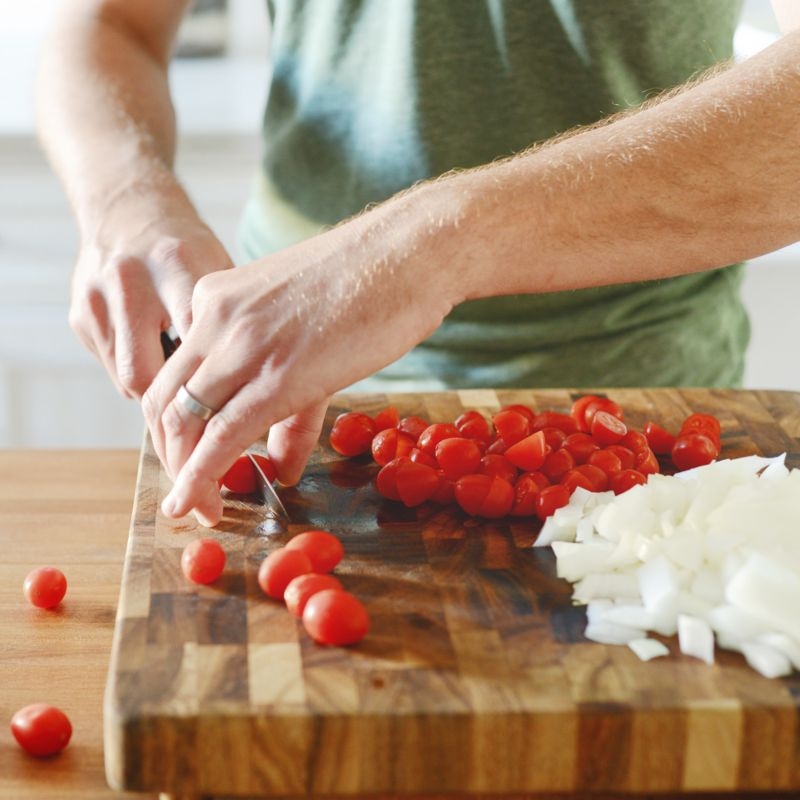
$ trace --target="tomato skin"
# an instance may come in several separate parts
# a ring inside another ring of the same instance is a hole
[[[473,440],[460,437],[451,437],[440,441],[435,447],[435,457],[439,467],[447,478],[454,481],[466,474],[474,472],[478,469],[481,461],[481,451]]]
[[[498,436],[501,439],[510,447],[527,437],[531,432],[531,423],[528,417],[518,411],[508,408],[497,413],[491,418]]]
[[[401,432],[411,436],[416,442],[429,424],[428,422],[420,417],[411,415],[400,419],[396,427]]]
[[[591,427],[591,434],[595,441],[602,446],[610,445],[620,442],[628,432],[627,427],[624,422],[617,417],[603,410],[597,410],[592,418]]]
[[[429,499],[433,502],[442,505],[449,505],[455,503],[455,482],[445,477],[441,472],[437,472],[439,483],[436,489]]]
[[[496,475],[506,480],[510,483],[515,482],[518,472],[517,467],[502,454],[488,454],[482,457],[477,471],[483,474],[492,476]]]
[[[500,412],[511,411],[520,414],[526,418],[532,426],[536,413],[534,409],[527,405],[519,403],[504,404],[500,409]]]
[[[569,450],[563,448],[548,454],[541,468],[541,472],[553,483],[559,482],[562,476],[575,467],[575,460]]]
[[[461,477],[455,484],[454,491],[455,499],[459,506],[468,514],[477,517],[495,477],[477,473]]]
[[[694,433],[706,435],[715,445],[718,452],[721,448],[721,426],[718,420],[711,415],[695,413],[684,419],[677,437]]]
[[[36,703],[21,708],[13,715],[10,725],[13,736],[21,747],[29,754],[35,757],[45,757],[52,756],[62,751],[69,743],[72,733],[72,725],[64,712],[57,708],[44,703]]]
[[[374,420],[367,415],[359,412],[344,412],[335,419],[329,435],[329,443],[334,450],[341,455],[348,457],[354,457],[370,451],[372,440],[376,432]]]
[[[586,463],[598,467],[610,477],[622,470],[622,462],[619,456],[608,449],[601,449],[591,453]]]
[[[610,482],[610,488],[616,496],[622,493],[637,485],[644,485],[647,481],[647,477],[642,473],[634,469],[624,469],[611,477]]]
[[[362,640],[369,630],[369,618],[367,610],[358,598],[348,592],[334,589],[324,589],[311,596],[305,606],[302,617],[304,627],[313,640],[319,644],[338,646],[352,645]]]
[[[62,571],[54,567],[44,566],[35,569],[28,573],[23,584],[23,591],[26,598],[32,605],[44,609],[52,609],[59,605],[67,591],[67,583],[66,578]]]
[[[714,442],[710,437],[702,433],[683,433],[677,437],[671,453],[672,460],[678,470],[682,471],[711,463],[718,456],[719,451]]]
[[[439,477],[435,469],[424,464],[405,459],[398,467],[395,476],[397,492],[400,500],[408,507],[414,507],[430,499],[439,487]]]
[[[607,397],[597,397],[586,406],[584,417],[587,428],[590,432],[594,417],[598,411],[602,411],[611,415],[621,421],[624,421],[624,412],[619,404]]]
[[[584,475],[593,485],[593,491],[598,492],[602,492],[607,490],[609,481],[607,475],[599,468],[590,464],[583,464],[575,467],[576,471]]]
[[[621,445],[632,451],[633,453],[637,453],[642,450],[649,448],[649,444],[645,435],[645,434],[637,430],[629,429],[619,443]]]
[[[284,593],[291,580],[301,575],[313,572],[312,564],[307,554],[301,550],[282,547],[269,553],[260,565],[257,578],[259,586],[266,595],[275,599],[283,599]]]
[[[301,617],[308,600],[319,591],[330,589],[343,591],[342,583],[335,577],[329,574],[306,573],[293,578],[286,587],[283,598],[287,608],[294,617]]]
[[[635,454],[633,451],[622,445],[608,445],[604,450],[615,455],[620,461],[622,469],[632,469],[635,465]]]
[[[675,442],[675,436],[653,421],[648,421],[645,425],[643,431],[649,446],[656,455],[669,455]]]
[[[372,440],[371,447],[372,457],[378,465],[384,466],[390,461],[395,458],[408,455],[415,445],[415,440],[410,436],[399,431],[395,428],[386,428],[376,433]]]
[[[424,452],[434,457],[437,444],[441,441],[447,438],[460,437],[456,426],[450,423],[433,423],[426,428],[419,437],[417,441],[417,447]]]
[[[507,459],[518,468],[525,471],[534,471],[540,469],[544,463],[549,451],[543,431],[536,431],[508,447],[504,454]]]
[[[558,428],[550,426],[540,428],[544,435],[547,446],[553,451],[560,449],[563,445],[568,435],[562,430]]]
[[[588,433],[584,432],[580,432],[568,435],[561,446],[566,449],[572,454],[576,464],[581,464],[586,462],[589,455],[600,447]]]
[[[338,537],[327,531],[319,529],[313,529],[296,534],[284,547],[290,550],[299,550],[305,553],[310,560],[313,572],[318,573],[329,573],[340,563],[344,555],[344,548]]]
[[[376,488],[380,495],[387,499],[397,501],[401,500],[397,488],[397,473],[401,465],[410,459],[406,457],[401,457],[392,460],[382,467],[376,477]]]
[[[422,451],[418,448],[414,446],[408,454],[408,458],[412,461],[426,465],[434,469],[438,469],[438,465],[436,458]]]
[[[508,450],[509,444],[501,437],[497,437],[490,443],[486,449],[485,454],[492,454],[502,455]]]
[[[221,485],[235,494],[253,494],[258,491],[259,485],[254,467],[247,454],[243,454],[236,459],[220,480]],[[275,480],[276,474],[274,466],[268,457],[258,454],[253,454],[253,458],[257,461],[266,479],[271,482]]]
[[[653,451],[649,448],[640,451],[635,454],[635,463],[634,468],[646,475],[660,473],[660,465]]]
[[[549,484],[541,473],[532,473],[528,472],[519,476],[514,485],[514,501],[510,512],[512,516],[524,517],[535,516],[536,512],[536,500],[540,491],[545,486]],[[537,476],[540,475],[544,480],[544,486]]]
[[[181,568],[184,575],[191,582],[204,585],[212,583],[220,577],[224,569],[226,561],[226,555],[224,550],[217,540],[210,538],[199,538],[186,545],[181,556]]]
[[[488,445],[491,441],[492,437],[491,427],[487,419],[479,412],[475,410],[469,410],[460,415],[455,421],[455,426],[461,436],[471,439],[478,440],[484,442]]]
[[[575,468],[566,473],[561,479],[560,484],[566,487],[571,494],[576,488],[580,487],[591,492],[597,491],[593,482],[584,473],[579,471]]]
[[[376,433],[389,428],[395,428],[399,422],[399,414],[397,410],[394,406],[389,406],[376,414],[373,419],[375,429]]]
[[[533,421],[531,430],[534,432],[548,427],[558,429],[566,435],[578,432],[579,427],[575,419],[570,415],[555,411],[550,410],[546,410],[538,413]]]
[[[515,496],[514,488],[512,484],[500,477],[493,476],[488,490],[479,509],[478,515],[487,518],[497,519],[502,518],[508,515],[512,508]]]
[[[536,500],[536,513],[540,520],[544,521],[548,517],[552,515],[557,509],[566,505],[569,501],[571,494],[570,490],[565,486],[561,484],[555,484],[541,490]]]
[[[589,405],[595,401],[604,399],[598,395],[592,394],[586,394],[575,399],[571,407],[570,414],[573,418],[578,426],[579,431],[585,432],[589,433],[590,427],[586,420],[586,410]]]

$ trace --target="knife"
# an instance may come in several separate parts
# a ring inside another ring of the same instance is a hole
[[[258,494],[269,513],[280,525],[288,525],[290,518],[286,509],[274,488],[264,473],[258,462],[250,451],[245,451],[253,468],[258,488]],[[170,326],[168,330],[161,332],[160,339],[165,361],[176,351],[181,341],[174,327]]]
[[[288,513],[273,486],[250,451],[247,451],[247,455],[253,467],[260,496],[271,515],[281,524],[286,525],[291,521]]]

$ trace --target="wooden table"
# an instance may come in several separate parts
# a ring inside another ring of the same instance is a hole
[[[131,451],[73,451],[69,452],[0,451],[0,542],[3,554],[0,569],[0,707],[4,721],[0,728],[0,799],[80,798],[84,800],[110,800],[114,798],[155,798],[153,794],[119,794],[107,789],[103,767],[102,708],[121,573],[135,486],[138,453]],[[72,744],[59,756],[45,761],[28,758],[15,744],[6,723],[17,708],[35,701],[46,701],[64,708],[75,726]],[[64,569],[71,586],[61,609],[48,613],[28,606],[20,588],[29,569],[48,563]],[[795,798],[794,793],[747,794],[751,798]],[[708,798],[725,795],[691,795]],[[611,795],[591,795],[609,800]]]

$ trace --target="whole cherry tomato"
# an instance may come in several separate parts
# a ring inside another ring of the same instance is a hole
[[[369,618],[367,610],[358,598],[348,592],[335,589],[325,589],[312,595],[305,604],[302,616],[303,625],[313,640],[319,644],[339,646],[352,645],[362,640],[369,630]]]
[[[342,559],[344,554],[344,548],[339,538],[328,531],[316,529],[302,532],[294,536],[285,546],[287,550],[300,550],[307,555],[311,563],[312,568],[315,573],[327,573],[332,571]]]
[[[313,571],[311,560],[306,553],[301,550],[282,547],[271,552],[261,563],[257,577],[258,583],[263,592],[270,597],[277,599],[283,599],[284,593],[291,580],[299,576]]]
[[[341,455],[349,457],[357,456],[370,450],[373,438],[376,432],[375,424],[372,418],[365,414],[357,412],[346,412],[339,415],[334,422],[329,437],[329,441],[333,449]]]
[[[45,609],[51,609],[57,606],[66,594],[67,586],[66,576],[59,569],[49,566],[35,568],[26,577],[23,584],[23,592],[28,601],[34,606]]]
[[[435,457],[439,467],[447,478],[454,481],[466,474],[474,472],[478,469],[481,461],[481,453],[476,443],[470,439],[459,437],[451,437],[440,440],[435,449]]]
[[[435,457],[435,452],[437,444],[444,439],[454,437],[459,437],[459,433],[455,425],[448,423],[435,423],[428,426],[420,435],[417,441],[417,447],[424,452]]]
[[[219,542],[211,538],[200,538],[191,542],[184,548],[181,558],[181,569],[187,579],[198,584],[210,584],[219,578],[223,571],[226,561],[226,554]]]
[[[685,433],[678,436],[671,452],[671,458],[677,469],[681,471],[711,463],[718,456],[719,451],[713,440],[707,435],[700,433]]]
[[[531,433],[531,421],[526,415],[510,408],[497,413],[491,418],[498,436],[509,446],[519,442]]]
[[[43,703],[35,703],[22,708],[13,715],[10,726],[14,738],[25,751],[34,757],[45,757],[55,755],[64,749],[69,742],[72,734],[72,726],[66,714],[56,707]]]
[[[344,590],[338,578],[328,574],[307,573],[293,578],[287,586],[284,592],[284,601],[289,612],[297,617],[302,617],[304,609],[308,601],[314,594],[327,589]]]

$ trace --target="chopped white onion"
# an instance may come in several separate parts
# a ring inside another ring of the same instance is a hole
[[[787,470],[784,455],[772,459],[755,456],[724,460],[671,476],[651,475],[645,485],[637,486],[618,496],[577,489],[568,504],[546,520],[535,546],[552,545],[557,561],[557,574],[574,583],[573,599],[588,606],[587,638],[610,644],[628,644],[643,660],[669,652],[659,641],[646,638],[648,629],[669,637],[677,632],[681,651],[713,664],[715,645],[741,652],[752,667],[770,678],[800,667],[800,545],[800,470]]]

